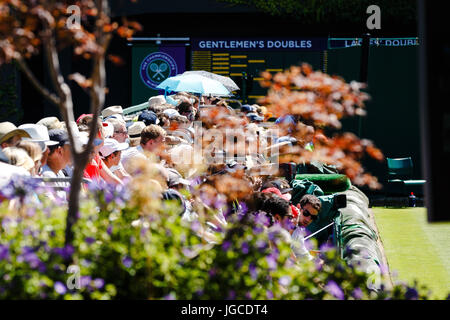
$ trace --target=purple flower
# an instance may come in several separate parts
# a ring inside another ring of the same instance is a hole
[[[67,290],[63,283],[59,281],[57,281],[56,283],[55,281],[54,287],[55,291],[59,294],[61,295],[65,294]]]
[[[267,299],[273,299],[274,297],[273,292],[271,290],[267,290],[266,293]]]
[[[222,245],[222,250],[226,252],[227,252],[231,246],[231,242],[229,241],[224,241]]]
[[[100,278],[98,278],[94,279],[94,281],[93,286],[98,289],[104,288],[103,287],[105,283],[105,281],[104,280]]]
[[[109,235],[113,234],[112,233],[112,225],[109,225],[107,229],[108,236]]]
[[[176,296],[173,292],[163,297],[164,300],[176,300]]]
[[[127,256],[122,259],[122,263],[126,268],[130,268],[132,264],[132,259],[128,256]]]
[[[114,199],[115,198],[114,193],[109,190],[105,190],[104,197],[105,197],[105,201],[107,204],[111,203]]]
[[[80,286],[83,287],[89,287],[92,280],[90,276],[81,276],[80,279]]]
[[[95,239],[91,237],[86,237],[85,240],[86,243],[90,245],[95,242]]]
[[[255,264],[251,263],[249,265],[249,271],[251,276],[253,280],[256,280],[258,275],[257,269]]]
[[[211,268],[208,273],[210,277],[214,277],[217,273],[217,270],[215,268]]]
[[[290,230],[291,230],[295,229],[295,225],[289,220],[287,220],[283,222],[282,225],[285,229]]]
[[[270,255],[266,256],[266,260],[268,264],[270,270],[275,270],[277,266],[277,262],[275,258],[271,253]]]
[[[1,245],[0,243],[0,261],[3,260],[9,260],[10,257],[9,252],[9,245]]]
[[[245,298],[251,300],[252,298],[251,292],[247,292],[246,291]]]
[[[291,279],[289,276],[282,276],[279,280],[279,284],[286,287],[290,284],[292,280]]]
[[[57,247],[52,249],[53,253],[60,255],[63,259],[67,259],[71,257],[71,256],[74,252],[74,248],[70,245],[66,246],[62,248]]]
[[[382,275],[388,274],[389,272],[388,266],[384,264],[380,264],[380,271]]]
[[[363,297],[363,293],[361,289],[359,288],[355,288],[352,292],[352,296],[356,299],[362,299]]]
[[[20,262],[24,262],[28,263],[30,267],[34,269],[39,267],[39,266],[41,262],[38,257],[31,247],[25,247],[23,248],[23,252],[22,254],[18,256],[17,261]]]
[[[201,227],[200,222],[196,220],[194,220],[191,224],[191,229],[195,232],[199,231]]]
[[[214,208],[218,209],[222,209],[225,206],[226,202],[222,197],[218,196],[217,196],[215,201],[214,204]]]
[[[330,251],[335,249],[335,247],[331,244],[327,242],[325,242],[325,243],[321,245],[319,250],[322,252]]]
[[[195,295],[199,297],[203,295],[204,291],[200,289],[200,290],[195,291]]]
[[[248,212],[248,208],[246,204],[243,202],[239,204],[239,208],[240,212],[244,214]]]
[[[249,250],[249,246],[247,242],[243,242],[241,246],[241,247],[243,254],[248,254]]]
[[[306,249],[309,251],[313,250],[314,247],[312,241],[309,239],[308,239],[304,241]]]
[[[7,217],[6,217],[2,219],[2,228],[6,230],[7,232],[9,229],[9,225],[12,221],[12,219]]]
[[[270,221],[268,217],[263,213],[257,213],[255,216],[255,222],[264,226],[269,226]]]
[[[47,269],[45,264],[44,263],[40,261],[38,265],[38,269],[40,273],[45,273]]]
[[[261,227],[256,226],[256,227],[253,228],[253,231],[255,235],[257,235],[263,232],[265,230]]]
[[[236,294],[234,290],[230,290],[228,293],[228,298],[226,298],[232,300],[236,298]]]
[[[263,252],[267,247],[267,242],[262,240],[258,240],[256,243],[256,246],[260,252]]]
[[[416,289],[414,288],[408,287],[408,288],[405,294],[405,299],[410,300],[417,300],[418,298],[418,293]]]
[[[332,280],[331,279],[325,287],[325,290],[336,298],[340,300],[343,300],[345,297],[344,293],[337,283],[334,281]]]
[[[36,212],[35,208],[33,208],[29,207],[28,209],[27,207],[26,213],[27,217],[32,217],[34,216]]]

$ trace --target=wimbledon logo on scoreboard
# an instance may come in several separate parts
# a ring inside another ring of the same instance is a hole
[[[161,82],[169,77],[176,75],[178,71],[177,65],[174,59],[169,55],[163,52],[154,52],[145,57],[142,62],[140,68],[140,74],[141,78],[145,85],[153,89],[155,89]]]

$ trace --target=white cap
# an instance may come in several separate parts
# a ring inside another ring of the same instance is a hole
[[[113,153],[113,152],[120,151],[127,149],[129,147],[128,143],[119,143],[117,140],[108,138],[104,140],[104,142],[103,146],[99,150],[102,156],[106,157]]]
[[[162,112],[170,119],[176,116],[180,116],[179,112],[178,111],[178,110],[171,108],[167,109],[166,109]]]

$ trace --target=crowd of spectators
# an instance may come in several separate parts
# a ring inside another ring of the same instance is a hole
[[[87,147],[92,120],[97,122],[98,131],[93,141],[93,147],[83,174],[85,184],[95,181],[102,181],[109,184],[124,184],[131,179],[130,173],[134,172],[133,163],[138,159],[146,160],[151,158],[160,178],[148,182],[158,186],[161,199],[179,201],[181,209],[179,213],[183,219],[191,222],[198,218],[191,200],[187,200],[181,191],[192,186],[195,169],[179,171],[168,158],[178,156],[182,161],[194,152],[195,134],[194,122],[199,120],[203,111],[217,109],[226,116],[235,116],[244,119],[245,128],[254,134],[246,136],[246,146],[260,143],[259,137],[271,134],[271,144],[260,146],[267,149],[277,144],[294,144],[296,139],[287,135],[277,137],[261,124],[272,116],[265,107],[256,105],[244,105],[234,109],[224,100],[216,98],[199,97],[186,93],[178,93],[172,96],[157,96],[149,98],[147,109],[133,115],[124,115],[122,106],[111,106],[102,110],[100,118],[94,119],[93,114],[81,114],[72,125],[73,140],[82,148]],[[62,178],[53,184],[57,191],[46,195],[68,201],[67,189],[73,170],[73,159],[68,131],[64,122],[55,117],[46,117],[35,123],[22,124],[17,127],[9,122],[0,122],[0,188],[16,175],[29,176],[39,178]],[[250,212],[264,212],[270,220],[268,229],[275,228],[279,234],[291,243],[293,259],[313,259],[306,248],[303,239],[306,227],[317,218],[321,208],[320,200],[314,196],[310,195],[303,197],[298,205],[292,205],[288,180],[278,177],[267,176],[262,180],[255,180],[253,187],[254,192],[248,195],[245,204]],[[247,168],[266,161],[261,152],[248,152],[242,162],[228,159],[220,169],[209,168],[209,174],[218,174],[230,171],[240,167]],[[200,231],[200,235],[210,243],[215,243],[214,230],[226,226],[228,220],[220,209],[208,222],[208,228]],[[277,123],[287,122],[283,119],[278,119]]]

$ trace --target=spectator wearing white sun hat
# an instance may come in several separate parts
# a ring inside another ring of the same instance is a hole
[[[121,152],[129,147],[128,143],[119,143],[116,139],[106,138],[103,145],[100,149],[99,152],[102,159],[105,164],[119,179],[123,179],[125,177],[129,177],[129,175],[122,167],[118,167],[121,159]]]

